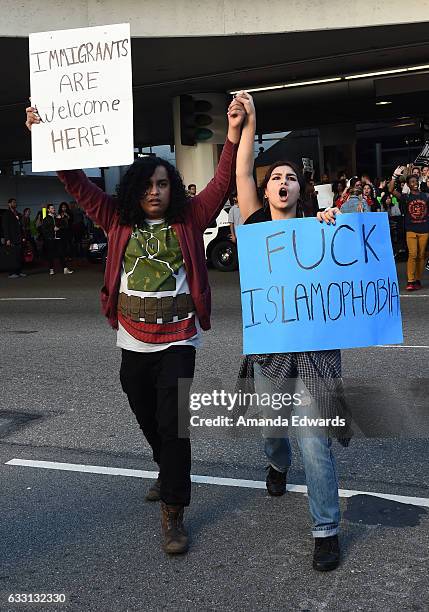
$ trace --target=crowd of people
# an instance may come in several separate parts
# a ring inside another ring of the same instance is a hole
[[[333,197],[330,205],[342,213],[359,212],[384,212],[388,214],[393,251],[395,259],[399,260],[407,258],[407,291],[416,291],[422,287],[421,280],[424,269],[429,270],[429,260],[426,255],[429,233],[429,166],[420,167],[410,164],[406,166],[398,166],[390,177],[371,179],[368,174],[347,178],[345,171],[338,172],[336,179],[332,182],[327,174],[322,174],[317,184],[331,184]],[[304,173],[305,186],[301,203],[305,217],[316,216],[319,209],[318,194],[312,172]]]
[[[429,233],[429,166],[418,167],[410,164],[406,166],[398,166],[390,177],[372,180],[369,175],[353,176],[348,179],[344,171],[339,172],[336,180],[332,182],[327,174],[322,174],[317,184],[331,184],[333,193],[331,205],[342,213],[361,212],[384,212],[388,214],[393,251],[395,259],[407,258],[407,291],[416,291],[422,288],[421,280],[425,267],[429,271],[429,260],[426,256]],[[316,216],[319,210],[318,194],[312,172],[303,172],[304,185],[300,204],[305,217]],[[236,228],[243,223],[237,199],[237,194],[235,191],[230,199],[229,222],[232,242],[236,243]]]
[[[23,264],[30,264],[37,260],[45,260],[48,265],[50,275],[55,275],[55,262],[59,261],[61,270],[67,275],[74,273],[70,268],[72,259],[84,255],[84,241],[92,231],[93,225],[82,209],[75,203],[60,202],[57,212],[53,204],[47,203],[32,219],[30,207],[26,207],[21,214],[17,209],[17,202],[15,198],[9,198],[7,209],[1,218],[0,235],[0,241],[6,248],[7,265],[10,279],[15,279],[27,276],[23,271]]]

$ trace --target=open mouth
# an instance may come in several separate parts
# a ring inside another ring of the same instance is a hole
[[[279,191],[279,196],[280,200],[285,201],[287,200],[288,196],[288,192],[286,188],[285,187],[281,187]]]

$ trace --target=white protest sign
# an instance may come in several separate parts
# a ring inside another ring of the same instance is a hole
[[[315,185],[314,189],[317,193],[319,209],[324,209],[328,207],[333,206],[333,199],[334,193],[333,193],[331,184],[321,184],[319,185]]]
[[[312,159],[310,158],[302,158],[303,170],[305,172],[313,172],[314,170],[314,164]]]
[[[29,38],[30,64],[31,104],[37,108],[42,122],[32,128],[32,168],[34,172],[123,165],[131,164],[134,160],[132,80],[130,28],[129,23],[31,34]]]

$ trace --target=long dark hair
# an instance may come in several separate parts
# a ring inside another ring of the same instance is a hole
[[[281,160],[280,161],[274,162],[267,170],[263,180],[258,189],[258,196],[263,205],[264,209],[271,215],[269,205],[264,196],[265,191],[271,175],[276,168],[280,166],[290,166],[297,176],[298,181],[300,188],[300,195],[297,203],[296,212],[296,217],[304,217],[304,213],[302,203],[302,201],[305,197],[305,186],[306,186],[303,174],[299,167],[293,162]]]
[[[370,197],[373,202],[376,202],[376,198],[375,191],[372,185],[368,183],[366,183],[362,185],[362,194],[364,191],[364,189],[367,185],[370,189]]]
[[[187,194],[185,186],[179,173],[175,167],[167,161],[159,157],[152,156],[136,160],[130,167],[121,181],[118,191],[118,207],[120,215],[120,225],[141,225],[145,219],[145,214],[141,207],[140,202],[143,195],[149,186],[149,179],[154,173],[156,168],[161,166],[166,169],[170,183],[170,204],[166,212],[166,219],[170,222],[180,221],[183,217],[184,210],[190,199]]]
[[[70,218],[71,216],[71,211],[69,206],[67,202],[64,201],[60,203],[58,210],[58,215],[61,215],[62,211],[62,210],[65,206],[65,212]]]

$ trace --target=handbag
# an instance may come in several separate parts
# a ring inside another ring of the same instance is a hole
[[[24,245],[23,252],[23,259],[24,263],[32,263],[34,260],[34,253],[33,248],[30,242],[27,240]]]

